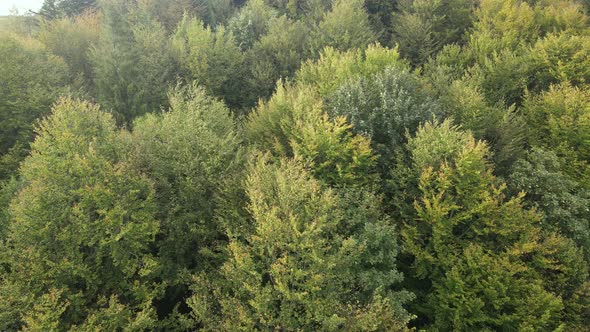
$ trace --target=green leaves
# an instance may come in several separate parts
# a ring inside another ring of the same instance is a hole
[[[351,49],[363,49],[368,45],[376,40],[376,35],[371,28],[368,15],[365,10],[364,5],[364,1],[358,0],[337,0],[333,2],[331,12],[325,13],[321,21],[318,25],[312,41],[315,51],[319,53],[324,47],[331,47],[343,51]]]
[[[0,179],[5,179],[11,176],[29,150],[29,144],[32,139],[34,123],[43,116],[48,114],[52,103],[62,94],[66,93],[67,75],[67,67],[62,59],[53,55],[40,43],[32,39],[4,34],[0,39],[0,74],[3,79],[3,87],[0,92]]]
[[[3,26],[21,23],[20,36],[4,33],[0,40],[0,330],[57,331],[137,331],[166,330],[405,331],[411,329],[471,331],[579,331],[590,325],[588,191],[590,187],[588,105],[589,19],[582,4],[574,0],[169,0],[102,0],[96,13],[77,14],[94,4],[87,0],[47,1],[42,11],[52,19],[32,24],[37,18],[11,17]],[[60,96],[70,94],[98,102],[103,110],[89,102]]]
[[[39,12],[40,15],[48,19],[53,19],[67,17],[73,17],[81,14],[86,11],[90,11],[94,9],[96,4],[96,0],[45,0]]]
[[[178,60],[182,67],[189,73],[189,77],[208,89],[212,95],[224,98],[229,105],[234,106],[240,105],[240,74],[244,58],[231,32],[226,30],[222,25],[214,31],[209,27],[204,26],[202,22],[197,19],[185,17],[179,24],[172,43]]]
[[[250,203],[248,207],[254,222],[253,233],[232,240],[229,247],[230,258],[224,267],[224,274],[232,285],[243,285],[234,293],[235,301],[222,301],[222,315],[231,328],[235,324],[263,329],[271,327],[290,329],[320,328],[330,330],[355,326],[361,329],[380,329],[386,326],[402,329],[407,316],[400,306],[408,294],[389,292],[389,285],[400,280],[401,276],[396,272],[392,260],[397,251],[393,228],[380,215],[370,193],[365,196],[343,191],[343,197],[336,191],[326,188],[305,169],[301,161],[282,158],[274,162],[267,156],[258,156],[250,165],[246,188]],[[373,323],[367,318],[381,311],[385,319]]]
[[[422,122],[440,116],[440,107],[424,93],[423,88],[416,78],[404,68],[389,67],[381,72],[366,77],[352,78],[344,83],[329,96],[327,110],[333,116],[341,116],[351,123],[355,132],[369,136],[374,149],[380,156],[380,167],[387,168],[389,163],[396,158],[396,154],[403,153],[406,133],[415,131],[418,125]]]
[[[128,138],[132,147],[130,152],[133,166],[154,181],[156,191],[157,215],[162,222],[158,246],[161,263],[164,268],[163,274],[173,286],[180,281],[180,273],[184,271],[209,271],[219,260],[218,254],[207,253],[219,251],[221,230],[216,219],[216,197],[224,190],[224,179],[232,177],[242,162],[241,137],[229,112],[223,103],[206,95],[202,88],[194,83],[185,87],[179,86],[172,90],[169,95],[171,109],[167,112],[156,115],[151,114],[137,120],[134,124],[134,130]]]
[[[393,38],[393,43],[399,45],[401,53],[410,60],[411,64],[418,65],[423,64],[446,44],[461,41],[463,37],[463,33],[471,26],[473,18],[472,12],[474,5],[473,1],[457,0],[446,1],[432,0],[400,0],[398,6],[398,11],[393,13],[391,27]]]
[[[322,103],[311,89],[304,87],[283,86],[278,88],[277,92],[267,104],[261,104],[258,111],[252,115],[247,128],[248,135],[252,143],[260,149],[271,151],[277,156],[296,157],[307,163],[317,177],[333,185],[355,185],[372,183],[370,173],[375,160],[366,138],[351,133],[351,128],[342,117],[331,119],[322,111]]]
[[[406,250],[414,257],[412,272],[416,278],[430,281],[422,291],[426,307],[421,308],[432,328],[444,330],[501,329],[535,329],[558,328],[561,323],[560,317],[570,305],[563,299],[571,297],[570,291],[557,290],[551,276],[539,262],[553,262],[557,264],[549,269],[573,269],[569,275],[576,279],[574,289],[582,289],[587,269],[574,270],[583,260],[571,242],[557,235],[542,233],[538,223],[541,217],[535,212],[522,208],[522,195],[507,199],[504,194],[505,185],[495,180],[487,161],[488,148],[484,143],[475,141],[470,134],[461,132],[446,121],[441,124],[426,124],[409,143],[417,167],[421,170],[420,185],[421,197],[414,203],[418,219],[407,223],[402,233]]]
[[[11,284],[36,298],[48,292],[51,300],[56,297],[50,289],[57,289],[62,299],[57,305],[66,319],[58,321],[61,329],[83,322],[92,312],[99,297],[122,297],[132,313],[153,299],[155,289],[149,280],[158,269],[145,273],[144,268],[151,259],[150,249],[160,224],[154,219],[155,209],[153,187],[147,179],[132,170],[123,158],[122,143],[111,117],[89,103],[64,98],[54,108],[52,116],[42,122],[30,157],[26,159],[21,169],[25,184],[11,204],[11,221],[6,239],[6,263],[11,269],[2,285],[2,292]],[[29,327],[49,323],[47,314],[57,320],[51,310],[46,313],[39,307],[41,317],[25,319]],[[26,301],[23,307],[2,309],[16,312],[22,318],[34,303]],[[34,285],[29,284],[29,280],[37,280]],[[143,287],[147,293],[138,292]]]
[[[173,81],[176,69],[175,63],[170,50],[170,44],[165,31],[160,24],[149,18],[134,22],[130,20],[134,10],[132,6],[117,0],[105,5],[104,10],[103,29],[100,40],[91,50],[90,57],[93,68],[97,93],[97,99],[105,109],[114,113],[119,124],[130,124],[135,117],[158,110],[166,101],[166,94],[167,86]]]

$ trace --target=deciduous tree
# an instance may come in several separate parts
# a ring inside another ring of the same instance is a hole
[[[32,148],[32,153],[20,167],[24,185],[11,203],[10,220],[1,258],[3,265],[8,267],[0,283],[2,313],[1,329],[23,328],[32,330],[81,328],[120,329],[136,326],[151,327],[156,318],[151,303],[159,291],[155,279],[159,272],[158,263],[151,251],[160,224],[155,218],[156,207],[152,183],[133,169],[124,158],[123,145],[112,117],[89,103],[63,98],[53,109],[52,115],[42,122]],[[121,315],[108,316],[111,310],[122,311]]]

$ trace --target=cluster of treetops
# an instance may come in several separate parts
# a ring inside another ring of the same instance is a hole
[[[0,39],[0,331],[385,331],[586,331],[590,325],[590,2],[570,0],[158,0],[46,1],[39,15],[11,18]]]

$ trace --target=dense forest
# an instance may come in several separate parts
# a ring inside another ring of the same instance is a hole
[[[40,12],[3,17],[0,35],[0,331],[589,331],[590,322],[590,0],[45,0]]]

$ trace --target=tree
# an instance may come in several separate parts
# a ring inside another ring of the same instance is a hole
[[[341,86],[349,80],[365,77],[369,77],[382,71],[389,67],[404,70],[408,65],[400,59],[400,55],[397,49],[391,49],[383,47],[378,44],[373,44],[362,50],[354,49],[343,52],[338,51],[330,47],[326,47],[320,55],[319,59],[315,60],[311,59],[306,61],[296,73],[296,84],[312,87],[322,98],[327,99]]]
[[[34,40],[7,35],[0,37],[0,74],[3,78],[2,89],[0,89],[0,180],[7,178],[14,174],[20,162],[27,154],[29,150],[29,144],[33,137],[33,128],[36,120],[49,113],[52,102],[57,99],[59,95],[67,93],[66,87],[68,70],[62,58],[53,55],[41,44]]]
[[[54,19],[68,17],[74,17],[83,13],[87,11],[93,10],[96,6],[96,0],[44,0],[43,4],[39,12],[40,15],[48,19]]]
[[[292,76],[299,68],[302,61],[310,57],[311,53],[309,44],[310,40],[309,36],[311,31],[309,26],[300,21],[295,21],[290,19],[285,16],[280,16],[270,20],[267,34],[261,37],[259,41],[254,44],[252,48],[246,55],[246,62],[249,69],[249,74],[248,85],[251,95],[249,105],[255,105],[259,98],[267,98],[271,96],[276,86],[277,81],[282,78],[286,79]]]
[[[526,101],[522,111],[529,128],[529,142],[533,145],[539,146],[554,150],[563,160],[562,166],[565,173],[576,179],[586,188],[590,188],[588,161],[590,157],[590,140],[587,129],[590,124],[590,90],[586,88],[578,88],[567,83],[556,86],[552,86],[550,90],[538,96],[530,96]]]
[[[556,85],[560,83],[567,82],[575,86],[582,86],[590,83],[590,69],[588,69],[587,64],[590,60],[590,36],[586,35],[575,35],[570,31],[557,34],[551,34],[544,38],[537,41],[531,48],[530,60],[532,64],[533,74],[528,88],[529,92],[537,93],[543,91],[549,90],[551,85]]]
[[[220,301],[221,319],[212,322],[216,327],[230,330],[239,329],[334,330],[404,330],[408,317],[400,305],[409,298],[407,293],[393,291],[391,287],[402,278],[395,269],[395,257],[398,249],[395,243],[395,230],[379,213],[375,197],[368,193],[332,191],[311,176],[301,161],[282,158],[274,162],[267,156],[258,156],[249,167],[246,189],[249,200],[249,210],[254,220],[254,231],[231,240],[229,247],[230,258],[222,270],[233,290]],[[189,303],[198,318],[210,320],[210,313],[203,310],[209,304],[201,302],[199,297],[193,297]]]
[[[327,112],[333,116],[344,116],[352,125],[356,132],[370,136],[373,150],[380,156],[380,169],[383,174],[387,173],[392,161],[396,160],[396,155],[404,152],[407,132],[413,133],[421,122],[432,119],[442,113],[438,104],[427,96],[419,80],[405,69],[388,67],[384,71],[369,76],[356,79],[351,79],[343,84],[328,97]]]
[[[370,185],[374,180],[373,172],[375,159],[369,145],[369,140],[362,136],[352,134],[351,129],[343,117],[330,118],[324,111],[321,99],[308,87],[301,87],[285,86],[281,84],[271,99],[265,103],[261,103],[257,109],[250,117],[246,127],[246,133],[250,144],[260,150],[272,152],[276,157],[295,157],[307,163],[314,175],[330,185],[341,186],[347,186]]]
[[[586,257],[590,257],[590,215],[587,207],[590,203],[590,193],[587,189],[581,188],[580,184],[562,171],[562,161],[554,152],[540,148],[534,148],[526,155],[526,159],[522,159],[515,163],[509,179],[509,187],[512,192],[526,191],[525,201],[528,206],[536,208],[544,215],[541,224],[544,229],[560,233],[574,240],[579,247],[584,249]]]
[[[551,278],[561,273],[567,288],[581,289],[588,272],[580,253],[571,242],[553,233],[543,233],[538,225],[540,217],[536,212],[522,208],[522,195],[507,199],[504,194],[505,184],[499,183],[493,175],[487,160],[488,149],[485,143],[475,141],[469,133],[462,132],[446,121],[441,124],[426,123],[409,142],[415,166],[420,172],[419,188],[422,195],[414,202],[418,218],[406,224],[402,232],[405,248],[413,256],[412,278],[415,278],[420,301],[416,308],[422,314],[423,324],[431,328],[444,330],[551,329],[560,327],[562,315],[566,312],[563,300],[571,297],[570,290],[559,289]]]
[[[413,8],[414,1],[404,1],[405,5],[400,14],[394,15],[393,20],[393,35],[394,41],[400,45],[401,50],[408,59],[413,63],[417,65],[423,63],[441,47],[441,41],[436,39],[434,35],[436,24],[442,19],[435,13],[438,2],[430,1],[429,6]]]
[[[69,70],[69,80],[74,87],[84,93],[92,95],[94,94],[92,65],[89,56],[90,49],[98,42],[100,34],[100,21],[97,13],[85,13],[73,18],[62,18],[43,22],[38,38],[45,46],[49,50],[55,55],[61,57],[67,65]]]
[[[397,6],[398,0],[366,0],[364,5],[369,16],[369,20],[373,30],[379,38],[379,42],[383,45],[388,45],[391,40],[391,24],[393,15]]]
[[[331,0],[265,0],[269,6],[273,7],[282,14],[287,16],[291,19],[299,19],[316,18],[329,7],[332,2]]]
[[[546,1],[490,0],[483,0],[476,12],[476,21],[474,25],[474,30],[469,39],[470,47],[476,58],[480,59],[487,55],[507,49],[516,50],[522,46],[533,44],[535,41],[552,33],[556,34],[562,31],[569,31],[572,35],[581,34],[585,31],[588,19],[579,3],[568,0]]]
[[[168,286],[165,297],[160,300],[159,313],[168,315],[187,295],[185,276],[190,273],[214,273],[223,260],[224,232],[217,220],[218,198],[224,187],[224,178],[231,177],[241,165],[241,137],[227,108],[219,101],[207,96],[204,89],[193,83],[185,87],[179,86],[170,92],[170,111],[159,114],[149,114],[136,121],[130,139],[132,162],[135,168],[153,180],[156,193],[157,217],[161,222],[157,246],[160,263],[162,267],[160,276]]]
[[[177,29],[172,42],[178,62],[187,73],[189,78],[196,81],[204,87],[214,96],[223,98],[230,107],[238,107],[242,106],[243,70],[243,56],[231,32],[219,25],[214,32],[211,27],[204,26],[203,22],[197,19],[184,17]]]
[[[234,14],[237,8],[234,5],[234,1],[230,0],[194,0],[193,3],[196,8],[197,15],[204,24],[208,26],[215,27],[219,25],[226,25],[228,21]]]
[[[2,311],[2,329],[25,328],[34,330],[52,328],[60,330],[78,326],[82,331],[89,327],[113,329],[135,326],[148,327],[155,319],[155,313],[151,307],[151,302],[158,292],[154,277],[158,271],[157,262],[150,252],[159,226],[155,217],[154,191],[151,182],[133,170],[123,158],[123,146],[112,117],[89,103],[63,98],[53,109],[52,115],[41,123],[30,157],[25,160],[21,169],[24,185],[11,203],[8,230],[1,260],[9,267],[0,284]],[[117,321],[96,322],[97,318],[108,314],[115,306],[126,313]]]
[[[229,20],[228,29],[232,32],[237,44],[243,52],[249,49],[264,35],[268,32],[269,24],[271,19],[277,17],[277,12],[272,8],[267,6],[263,0],[249,0],[244,7],[242,7],[238,13]]]
[[[412,177],[408,162],[408,154],[404,146],[406,128],[412,130],[416,128],[418,123],[439,114],[439,106],[427,96],[417,77],[409,73],[409,66],[402,60],[396,49],[384,48],[378,45],[371,45],[364,50],[350,50],[346,52],[339,52],[327,47],[318,61],[307,61],[298,72],[296,76],[296,84],[301,87],[310,88],[318,93],[324,101],[322,109],[334,119],[343,117],[351,126],[352,132],[359,136],[366,136],[370,138],[371,146],[378,156],[375,170],[380,177],[380,191],[385,194],[384,204],[389,212],[397,219],[411,208],[411,199]]]
[[[325,13],[321,21],[316,28],[315,35],[310,39],[313,46],[314,52],[318,53],[325,47],[332,47],[339,50],[344,51],[355,48],[364,49],[368,45],[376,40],[376,36],[371,28],[368,15],[365,10],[363,0],[334,0],[331,11]]]
[[[196,15],[202,7],[198,6],[194,0],[169,0],[165,1],[155,0],[143,0],[137,2],[138,10],[146,13],[151,17],[155,18],[166,30],[169,33],[173,33],[184,16],[185,13],[189,15]]]
[[[550,35],[559,35],[562,31],[571,36],[584,35],[588,19],[580,5],[567,0],[561,1],[541,2],[533,6],[527,2],[512,0],[496,1],[492,0],[482,2],[476,13],[476,20],[473,33],[469,37],[469,41],[464,51],[468,53],[472,67],[468,69],[469,75],[481,89],[490,104],[502,103],[508,106],[512,105],[521,106],[527,90],[537,93],[546,88],[552,83],[562,82],[567,76],[556,75],[557,68],[561,67],[561,74],[573,74],[568,67],[576,66],[585,56],[583,38],[554,37]],[[571,62],[571,65],[559,65],[563,62]],[[580,73],[583,78],[584,71]]]
[[[462,41],[463,35],[471,26],[473,20],[472,11],[476,1],[470,0],[453,0],[449,1],[431,0],[401,0],[398,4],[398,12],[394,14],[392,20],[393,42],[399,44],[401,53],[405,56],[415,65],[421,65],[440,50],[445,44]]]
[[[165,31],[161,25],[149,17],[138,17],[137,21],[132,23],[130,19],[134,9],[121,0],[110,0],[105,3],[103,8],[104,16],[103,28],[99,43],[92,48],[90,56],[93,68],[98,102],[107,110],[111,110],[119,123],[130,123],[133,118],[146,113],[159,110],[166,101],[166,92],[170,83],[174,81],[176,67]]]
[[[430,62],[425,68],[424,85],[429,94],[435,99],[444,111],[446,117],[450,118],[464,129],[471,131],[475,138],[479,140],[485,140],[489,145],[496,175],[507,176],[513,163],[524,156],[526,144],[526,125],[522,115],[516,107],[507,107],[501,104],[494,104],[487,99],[481,87],[470,78],[463,77],[457,70],[462,64],[453,63],[456,59],[461,57],[460,48],[456,47],[444,49],[435,60]]]

